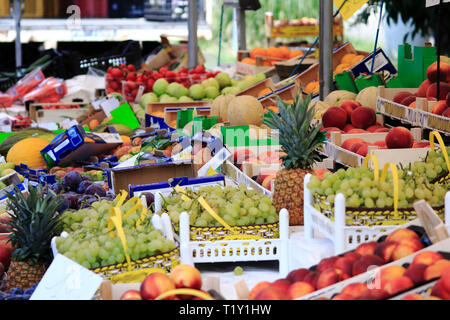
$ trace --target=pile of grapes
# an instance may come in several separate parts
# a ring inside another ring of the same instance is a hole
[[[417,176],[425,176],[430,181],[432,181],[439,177],[440,177],[446,173],[448,174],[448,170],[443,153],[441,151],[437,152],[431,150],[427,155],[424,161],[416,161],[408,166],[405,170],[410,171]],[[447,150],[447,153],[450,154],[450,146]]]
[[[66,238],[60,237],[56,238],[56,244],[59,252],[87,268],[96,268],[102,266],[106,266],[125,262],[126,258],[124,252],[121,241],[116,234],[115,228],[112,229],[112,234],[108,226],[108,222],[112,208],[117,204],[117,200],[112,201],[104,200],[92,203],[92,208],[86,208],[76,211],[65,211],[62,216],[65,231],[70,235]],[[151,212],[149,212],[139,226],[135,226],[140,218],[142,211],[142,207],[131,213],[128,212],[137,204],[138,199],[132,199],[119,207],[122,214],[122,223],[128,248],[127,252],[130,256],[131,260],[135,260],[171,250],[175,248],[175,243],[165,238],[161,232],[153,227],[151,220]]]
[[[392,173],[388,172],[385,182],[375,181],[373,170],[366,168],[349,168],[345,170],[340,168],[335,174],[328,172],[324,174],[324,179],[320,180],[317,176],[312,176],[307,186],[313,194],[318,194],[327,197],[327,201],[332,204],[336,194],[341,193],[345,196],[347,206],[353,208],[365,207],[366,208],[393,208],[394,192]],[[450,185],[446,184],[429,183],[438,175],[443,174],[445,162],[442,163],[443,159],[433,151],[427,155],[427,161],[415,163],[406,168],[398,170],[399,186],[398,198],[399,196],[398,208],[412,208],[414,202],[424,199],[432,206],[442,206],[444,203],[444,197]],[[381,178],[381,169],[379,175]]]
[[[272,223],[278,222],[279,218],[270,198],[265,195],[249,189],[244,185],[239,185],[238,188],[231,186],[222,187],[220,186],[209,186],[201,187],[195,191],[189,188],[187,190],[188,196],[192,200],[184,201],[181,196],[174,190],[169,197],[163,197],[162,209],[158,214],[167,212],[174,223],[178,226],[179,220],[179,215],[186,210],[190,215],[190,224],[196,226],[202,227],[209,226],[221,226],[199,203],[196,199],[201,195],[215,212],[220,216],[230,225],[248,225]]]
[[[111,193],[106,191],[101,185],[94,183],[90,177],[85,175],[82,175],[75,171],[71,171],[66,174],[62,183],[58,182],[51,185],[50,189],[57,194],[62,194],[63,204],[59,211],[63,211],[69,209],[80,209],[84,207],[89,207],[93,203],[100,200],[113,200],[115,196]]]

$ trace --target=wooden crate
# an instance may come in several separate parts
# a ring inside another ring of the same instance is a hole
[[[333,160],[344,165],[351,167],[361,167],[365,157],[364,157],[341,147],[342,143],[348,139],[359,138],[367,142],[372,143],[385,140],[387,132],[377,133],[340,134],[340,132],[330,132],[330,141],[326,142],[322,153]],[[397,165],[401,164],[406,167],[409,163],[423,160],[427,154],[432,149],[428,148],[391,149],[380,149],[376,146],[368,146],[368,154],[372,154],[377,157],[380,168],[382,168],[387,163],[391,162]],[[418,128],[414,128],[410,130],[415,140],[419,141],[423,141],[422,134],[422,129]],[[369,167],[373,168],[373,163],[369,160]]]
[[[261,73],[263,73],[268,77],[275,74],[276,70],[274,66],[263,66],[262,63],[262,59],[258,59],[256,65],[251,65],[244,63],[241,62],[243,59],[250,56],[250,52],[248,51],[244,51],[240,50],[237,55],[236,70],[237,73],[245,75],[255,75]]]
[[[436,102],[434,101],[429,101],[425,98],[416,98],[416,109],[412,108],[393,102],[395,95],[400,92],[410,92],[414,94],[417,90],[417,88],[387,88],[379,86],[378,90],[377,105],[377,112],[378,112],[390,118],[399,120],[405,123],[407,123],[413,126],[418,126],[432,130],[435,130],[447,136],[450,136],[450,118],[430,113],[431,109]]]
[[[86,104],[74,103],[67,104],[63,103],[34,103],[30,105],[29,110],[30,118],[38,123],[61,122],[67,119],[68,117],[76,120],[77,119],[84,114],[89,111],[89,105]],[[57,109],[41,109],[45,106],[80,106],[79,108]]]
[[[271,78],[268,78],[264,80],[259,82],[252,86],[241,91],[236,94],[236,96],[249,95],[256,97],[258,97],[259,93],[264,89],[268,88],[272,90],[275,90],[275,86]]]
[[[278,96],[284,101],[291,100],[295,100],[297,94],[300,89],[296,83],[293,83],[278,89],[273,93],[267,96],[261,97],[262,98],[260,101],[263,105],[265,107],[273,105],[276,105],[276,96]]]
[[[203,108],[206,107],[210,107],[212,102],[208,101],[194,101],[192,102],[181,102],[159,103],[151,103],[147,104],[146,109],[146,113],[152,115],[152,113],[159,112],[164,113],[166,108],[180,108],[199,107]]]

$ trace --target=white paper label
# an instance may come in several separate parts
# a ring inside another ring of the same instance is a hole
[[[103,102],[100,104],[102,108],[105,113],[106,117],[110,117],[112,111],[120,106],[120,101],[114,98],[110,98],[112,99],[107,99]]]
[[[375,57],[374,66],[373,71],[375,72],[379,70],[383,67],[389,63],[388,61],[382,53],[380,51]],[[372,59],[371,59],[365,63],[366,66],[369,70],[370,71],[372,67]]]
[[[426,0],[426,7],[429,7],[439,5],[440,1],[441,0]],[[441,2],[446,3],[450,3],[450,0],[444,0]]]
[[[91,300],[99,287],[102,281],[101,277],[66,257],[64,255],[58,254],[50,265],[30,299],[31,300]]]
[[[215,170],[223,164],[231,155],[230,151],[226,148],[222,148],[214,157],[198,170],[198,177],[202,177],[207,175],[207,173],[210,168],[214,170]]]

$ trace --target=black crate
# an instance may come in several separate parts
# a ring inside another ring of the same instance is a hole
[[[187,0],[180,0],[176,1],[168,0],[149,0],[145,2],[144,12],[144,16],[146,20],[157,21],[187,21],[188,15],[188,5],[189,5]],[[199,12],[201,7],[199,6]]]
[[[126,64],[133,64],[137,68],[139,68],[142,60],[142,50],[139,42],[129,40],[131,41],[117,42],[72,42],[58,43],[58,47],[59,51],[66,55],[72,56],[68,62],[70,65],[69,69],[71,70],[74,75],[85,74],[87,73],[90,67],[106,71],[109,66],[118,66],[123,63]]]
[[[109,0],[108,5],[108,14],[109,18],[139,18],[144,17],[144,4],[145,0]]]
[[[0,72],[14,72],[16,68],[15,53],[15,42],[0,42]],[[40,57],[42,53],[43,42],[29,42],[22,44],[22,66],[26,67],[30,65]]]

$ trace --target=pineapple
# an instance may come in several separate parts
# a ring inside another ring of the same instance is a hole
[[[303,225],[303,209],[304,197],[303,192],[305,175],[312,171],[313,164],[320,159],[319,155],[315,152],[317,148],[321,147],[326,139],[325,133],[320,131],[321,128],[320,124],[313,125],[312,123],[315,113],[314,108],[307,108],[312,98],[309,96],[303,99],[300,93],[292,105],[284,102],[277,96],[277,104],[279,111],[279,115],[272,110],[268,110],[273,118],[267,118],[266,122],[270,128],[278,130],[279,140],[283,151],[287,154],[281,157],[282,161],[283,167],[277,174],[274,185],[273,196],[273,203],[278,211],[285,207],[289,212],[290,220],[290,225]]]
[[[34,284],[40,281],[52,259],[52,254],[50,244],[53,237],[59,235],[62,231],[62,223],[57,212],[62,203],[59,197],[52,192],[45,194],[40,186],[36,188],[29,185],[29,196],[26,198],[17,187],[13,193],[7,195],[9,200],[8,208],[10,212],[11,219],[8,223],[9,231],[11,232],[10,241],[14,249],[10,265],[8,271],[6,286],[8,290],[18,287],[24,290],[29,288]]]

